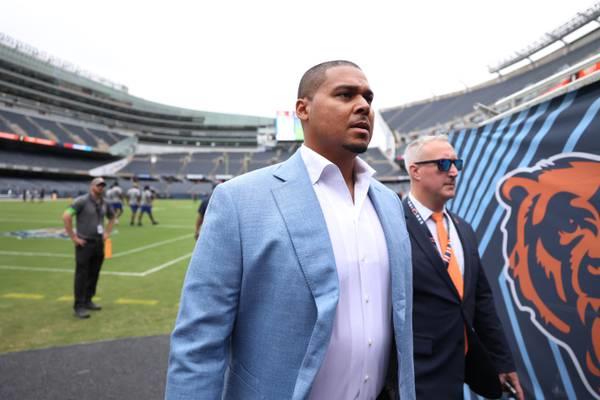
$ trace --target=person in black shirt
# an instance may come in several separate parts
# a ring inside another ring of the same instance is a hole
[[[92,180],[89,193],[76,198],[63,215],[65,230],[75,245],[76,266],[74,284],[74,304],[75,316],[81,319],[90,318],[89,310],[98,311],[102,307],[91,300],[95,294],[100,271],[104,258],[104,241],[108,239],[111,233],[114,222],[114,213],[112,209],[104,200],[103,194],[106,184],[103,178],[97,177]],[[76,231],[73,230],[72,218],[76,214]],[[105,216],[109,219],[105,230],[104,225]]]

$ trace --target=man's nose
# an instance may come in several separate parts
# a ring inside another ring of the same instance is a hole
[[[362,96],[357,96],[356,111],[356,112],[364,114],[368,114],[370,113],[371,107],[370,103]]]
[[[457,176],[459,173],[459,171],[454,163],[452,163],[448,172],[449,175],[452,176]]]

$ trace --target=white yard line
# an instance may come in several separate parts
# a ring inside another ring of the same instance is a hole
[[[62,224],[60,218],[55,219],[51,220],[31,220],[27,219],[7,218],[0,218],[0,222],[9,222],[30,223],[51,224],[55,224],[61,226],[62,226]]]
[[[166,240],[159,242],[153,243],[149,245],[144,246],[121,252],[114,254],[112,258],[122,257],[123,256],[139,252],[146,250],[150,248],[157,247],[166,244],[182,240],[188,238],[192,237],[192,233],[180,236],[175,238]],[[190,246],[194,245],[192,243]],[[114,248],[114,243],[113,246]]]
[[[17,270],[37,272],[45,272],[68,273],[74,273],[74,268],[54,268],[36,267],[18,266],[14,266],[0,265],[0,269],[9,270]],[[112,271],[108,271],[102,270],[100,274],[107,275],[132,276],[136,276],[139,277],[143,276],[143,273],[121,272]]]
[[[161,265],[150,269],[142,273],[142,276],[146,276],[161,270],[170,266],[180,261],[190,257],[192,254],[191,252],[187,254],[172,260]]]
[[[60,219],[50,220],[31,220],[4,218],[0,218],[0,222],[12,222],[34,224],[53,224],[51,228],[59,227],[63,226]],[[193,229],[193,225],[160,224],[152,228],[180,228]],[[125,221],[123,224],[126,222],[124,218],[121,218],[120,221]],[[119,227],[116,224],[115,227]]]
[[[116,258],[135,253],[139,252],[166,244],[192,237],[192,233],[180,236],[170,239],[154,243],[125,251],[113,254],[112,258]],[[59,253],[37,252],[26,252],[8,251],[0,250],[0,255],[27,256],[53,257],[68,258],[72,258],[75,256],[72,254]]]
[[[25,256],[30,256],[51,257],[72,258],[75,256],[72,254],[51,253],[41,252],[24,252],[10,251],[6,251],[0,250],[0,255],[4,255]]]
[[[142,272],[129,272],[109,271],[106,267],[101,270],[101,275],[129,276],[134,277],[144,277],[159,271],[190,257],[193,253],[189,253]],[[41,267],[19,266],[0,265],[0,270],[16,270],[38,272],[72,273],[74,273],[74,268],[51,268]]]
[[[152,228],[169,228],[184,229],[188,229],[192,230],[194,228],[193,225],[185,225],[167,224],[162,224],[162,223]]]

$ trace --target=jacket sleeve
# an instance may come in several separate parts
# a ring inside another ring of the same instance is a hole
[[[474,323],[474,327],[478,335],[488,352],[498,371],[499,372],[508,372],[515,371],[515,367],[512,356],[505,337],[501,322],[497,314],[491,289],[484,270],[482,266],[480,258],[478,254],[475,263],[477,267],[476,297]],[[469,229],[473,242],[477,247],[477,241],[473,231]]]
[[[165,399],[220,399],[223,389],[223,381],[229,353],[229,341],[233,328],[238,305],[242,272],[241,242],[238,215],[229,186],[224,184],[216,188],[207,211],[202,233],[196,245],[185,279],[181,297],[179,313],[172,336],[165,395]]]

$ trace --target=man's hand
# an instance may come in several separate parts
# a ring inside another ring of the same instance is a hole
[[[86,240],[82,239],[75,235],[71,238],[73,242],[74,242],[76,246],[82,246],[86,244]]]
[[[103,234],[103,240],[106,241],[110,236],[112,232],[114,224],[116,220],[117,219],[113,216],[108,222]]]
[[[515,372],[510,372],[504,373],[499,374],[499,379],[503,387],[506,382],[510,383],[516,392],[515,398],[518,400],[524,400],[524,396],[517,373]]]

